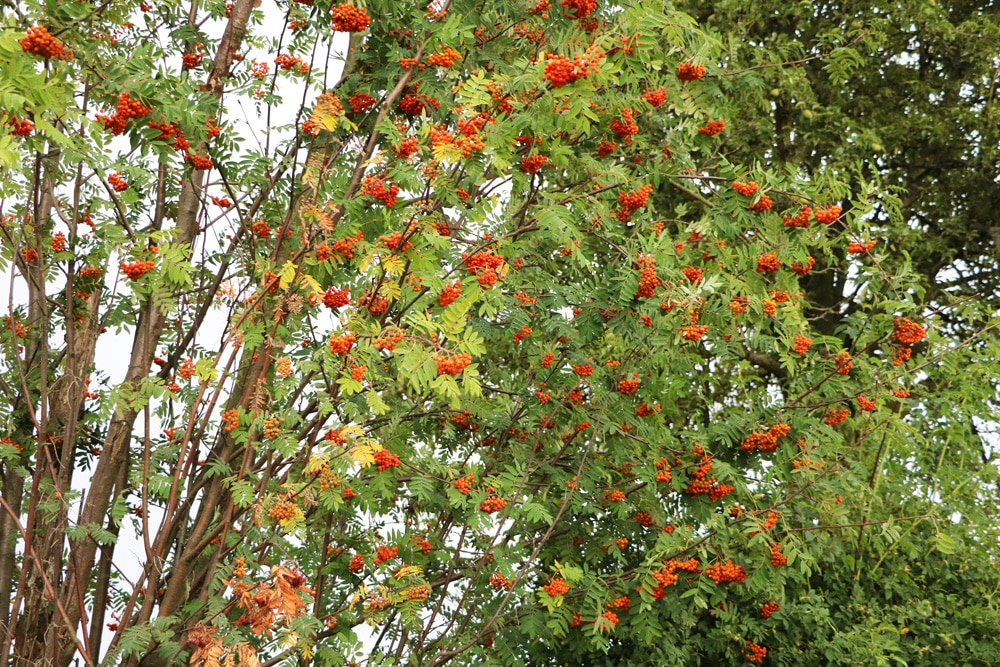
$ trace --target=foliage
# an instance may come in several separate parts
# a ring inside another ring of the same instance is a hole
[[[995,468],[989,433],[996,421],[996,302],[961,275],[989,284],[994,262],[989,229],[960,238],[948,224],[978,216],[990,195],[974,164],[990,160],[996,126],[971,120],[991,106],[982,83],[991,63],[963,34],[995,35],[995,22],[958,2],[902,20],[877,6],[821,8],[766,3],[538,4],[258,2],[12,4],[0,40],[0,159],[10,176],[0,184],[1,264],[13,277],[0,377],[5,395],[0,566],[0,620],[10,629],[0,663],[160,665],[363,664],[997,663]],[[926,144],[890,116],[905,86],[879,87],[880,76],[907,82],[917,72],[913,125],[925,123]],[[944,37],[912,62],[912,31]],[[910,159],[931,147],[927,160],[960,160],[914,175]],[[955,146],[957,129],[982,139],[976,151]],[[967,193],[944,218],[945,187]]]

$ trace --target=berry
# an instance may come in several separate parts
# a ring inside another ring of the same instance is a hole
[[[757,183],[753,181],[746,183],[736,181],[732,183],[732,188],[741,195],[749,197],[756,193],[759,187]]]
[[[480,506],[480,510],[489,514],[495,513],[505,508],[508,502],[503,498],[496,496],[491,496],[482,502]]]
[[[676,74],[679,79],[686,82],[701,79],[704,75],[706,71],[705,67],[701,65],[696,65],[692,63],[682,63],[677,66]]]
[[[812,339],[803,335],[799,335],[794,339],[793,350],[796,353],[802,355],[806,353],[813,343]]]
[[[706,567],[705,572],[716,584],[729,582],[742,583],[747,577],[747,573],[741,565],[734,564],[731,559],[724,564],[717,563],[716,565]]]
[[[769,210],[773,204],[771,198],[767,195],[763,193],[757,201],[750,204],[747,209],[753,212],[761,212]]]
[[[543,588],[550,597],[555,597],[566,594],[570,590],[570,586],[561,577],[555,577],[546,585]]]
[[[781,608],[781,605],[774,601],[770,601],[761,606],[761,617],[766,619],[770,617],[772,614]]]
[[[926,331],[923,326],[907,318],[894,317],[894,328],[892,337],[904,345],[913,345],[923,340],[926,336]]]
[[[67,50],[62,42],[48,32],[47,28],[41,25],[28,28],[27,36],[18,42],[24,52],[47,59],[67,59],[72,57],[72,52]]]
[[[471,355],[464,353],[438,356],[435,359],[439,376],[446,375],[451,375],[456,376],[461,374],[467,366],[471,363],[472,359]]]
[[[641,98],[656,108],[660,107],[666,101],[666,89],[662,88],[652,91],[648,91],[642,94]]]
[[[814,216],[818,222],[828,225],[836,221],[840,216],[842,212],[842,208],[839,206],[830,205],[816,210]]]
[[[335,288],[331,286],[324,295],[323,300],[324,306],[331,309],[337,309],[350,304],[350,293],[348,290]]]
[[[329,343],[331,353],[336,354],[345,355],[349,351],[356,341],[356,337],[351,333],[349,332],[343,335],[331,337]]]
[[[698,129],[699,134],[707,136],[714,136],[724,131],[726,127],[726,121],[720,121],[710,121]]]
[[[365,10],[348,3],[341,3],[332,8],[331,12],[332,18],[332,30],[339,32],[359,32],[363,31],[370,25],[371,21]]]
[[[374,460],[377,465],[379,473],[387,469],[397,467],[401,465],[401,461],[398,456],[383,449],[376,452],[373,455]]]

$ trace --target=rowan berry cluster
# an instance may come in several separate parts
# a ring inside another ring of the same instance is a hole
[[[66,237],[64,232],[58,232],[52,235],[50,240],[53,253],[60,253],[66,250]]]
[[[862,411],[871,412],[875,411],[877,408],[877,404],[873,401],[869,399],[863,394],[858,394],[856,397],[859,406]]]
[[[279,54],[275,59],[275,66],[288,72],[293,69],[298,69],[299,73],[304,74],[309,73],[309,65],[304,62],[301,58],[291,56],[290,54]]]
[[[152,129],[159,130],[160,134],[155,138],[158,140],[173,141],[173,149],[185,151],[191,146],[186,139],[184,133],[176,124],[163,121],[158,123],[154,121],[150,120],[147,126]],[[117,112],[115,122],[119,124],[120,129],[109,128],[116,134],[120,134],[124,129],[125,121],[120,119],[120,112]],[[105,119],[100,119],[103,123]]]
[[[21,256],[24,262],[29,264],[33,264],[37,261],[38,257],[37,251],[33,248],[21,248]]]
[[[353,113],[358,114],[365,113],[376,104],[377,100],[370,95],[363,93],[356,93],[347,99]]]
[[[756,664],[761,664],[766,656],[767,652],[767,648],[747,640],[744,655],[747,661]]]
[[[803,205],[795,216],[783,215],[782,219],[785,227],[808,228],[813,211],[811,207],[807,205]]]
[[[221,419],[223,428],[226,432],[231,432],[235,430],[239,427],[239,414],[237,409],[232,409],[224,411],[221,415]]]
[[[727,122],[723,120],[717,120],[713,121],[710,121],[698,129],[699,134],[707,136],[714,136],[724,131],[726,127]]]
[[[468,256],[463,253],[462,257],[465,263],[466,267],[472,275],[476,276],[477,281],[483,289],[488,289],[494,285],[499,278],[497,271],[500,270],[504,263],[504,259],[502,255],[492,253],[481,252]]]
[[[634,120],[634,111],[627,107],[622,109],[620,118],[617,118],[611,121],[610,128],[615,134],[625,140],[626,144],[631,143],[631,137],[637,135],[639,131],[639,127]]]
[[[453,485],[456,490],[463,495],[468,495],[471,491],[475,481],[474,475],[471,473],[466,476],[456,480]]]
[[[658,472],[656,478],[656,482],[661,483],[669,483],[672,479],[671,471],[672,467],[667,462],[666,457],[661,457],[654,465]]]
[[[798,354],[801,355],[805,354],[813,344],[813,339],[803,335],[799,335],[794,339],[793,346],[793,351]]]
[[[630,598],[626,596],[621,596],[611,601],[608,605],[609,608],[618,610],[625,612],[629,610],[632,602]]]
[[[597,9],[597,4],[596,0],[561,0],[560,3],[566,17],[572,20],[578,20],[586,18]]]
[[[435,357],[438,375],[451,375],[456,376],[461,374],[464,370],[472,361],[471,355],[464,353],[458,353],[456,354],[444,355]]]
[[[829,225],[836,221],[840,216],[842,212],[841,206],[829,205],[816,210],[814,214],[817,221],[823,224]]]
[[[334,242],[330,247],[331,252],[345,259],[353,259],[354,255],[354,246],[360,242],[364,241],[363,233],[359,230],[354,237],[347,237]]]
[[[704,75],[706,71],[704,66],[691,63],[682,63],[677,66],[676,74],[679,79],[686,82],[701,79]]]
[[[791,264],[791,270],[799,276],[805,276],[812,270],[815,265],[815,259],[809,255],[804,263],[793,261]]]
[[[554,577],[550,582],[542,587],[550,597],[556,597],[568,593],[570,589],[569,585],[565,580],[560,577]]]
[[[657,276],[655,267],[651,259],[640,269],[637,290],[635,298],[651,298],[654,294],[656,288],[662,285],[661,279]]]
[[[24,52],[47,59],[67,59],[72,58],[72,51],[67,50],[64,44],[54,36],[49,33],[46,27],[39,25],[27,29],[27,36],[18,42]]]
[[[365,178],[361,188],[361,194],[370,196],[382,202],[389,208],[393,207],[395,203],[400,190],[399,186],[390,181],[388,187],[382,179],[376,176],[370,175]]]
[[[275,370],[276,374],[281,378],[287,378],[292,374],[293,368],[291,359],[284,357],[276,361]]]
[[[356,573],[361,571],[365,567],[365,562],[364,557],[360,554],[355,554],[350,561],[348,567],[349,571]]]
[[[857,241],[853,241],[849,243],[846,250],[850,254],[866,254],[876,246],[877,241],[873,240],[863,243]]]
[[[921,325],[907,318],[894,317],[894,328],[892,337],[903,345],[914,345],[923,340],[926,336],[926,329]]]
[[[139,260],[131,262],[121,262],[120,267],[121,271],[129,278],[133,280],[137,280],[145,274],[155,268],[155,263],[151,260]]]
[[[658,403],[651,406],[647,402],[643,402],[635,408],[635,416],[642,418],[651,416],[661,410],[661,407]]]
[[[184,158],[190,162],[193,168],[197,170],[210,170],[213,166],[213,162],[208,156],[204,156],[187,153]]]
[[[387,469],[397,467],[401,465],[401,460],[396,454],[388,452],[387,450],[384,449],[374,452],[373,457],[380,473]]]
[[[681,328],[679,331],[684,340],[695,342],[702,340],[709,330],[709,325],[688,325]]]
[[[341,3],[332,8],[331,12],[332,18],[332,30],[339,32],[347,32],[351,33],[364,31],[370,25],[371,20],[364,9],[348,3]]]
[[[786,565],[788,559],[780,551],[780,542],[771,545],[770,552],[770,563],[775,567],[780,567]]]
[[[396,557],[399,551],[399,547],[396,546],[390,547],[382,545],[378,547],[376,553],[376,557],[372,563],[377,566]]]
[[[516,344],[525,338],[531,336],[533,332],[532,328],[527,326],[523,326],[519,331],[514,334],[513,338],[513,342]]]
[[[615,613],[610,611],[607,611],[602,614],[602,618],[604,618],[613,627],[617,625],[619,621],[619,617]]]
[[[264,420],[263,425],[263,434],[266,439],[275,439],[281,434],[281,419],[272,417]]]
[[[754,180],[748,183],[744,183],[737,181],[732,182],[732,187],[738,194],[749,197],[756,193],[759,188],[758,184]]]
[[[637,391],[639,384],[638,374],[633,374],[632,379],[623,379],[618,382],[617,388],[620,393],[627,395],[632,395]]]
[[[116,110],[109,116],[101,114],[97,114],[96,118],[105,128],[117,136],[123,133],[129,120],[143,117],[151,113],[152,109],[144,106],[140,101],[131,99],[129,92],[124,92],[119,95]]]
[[[850,353],[846,351],[842,351],[834,357],[834,361],[837,373],[844,376],[848,375],[853,367],[853,362]]]
[[[497,496],[491,496],[483,501],[480,506],[480,510],[489,514],[495,513],[505,508],[508,502],[504,498]]]
[[[768,253],[760,256],[758,258],[756,270],[761,273],[772,273],[778,271],[780,268],[780,261],[775,253]]]
[[[740,450],[747,453],[751,453],[755,451],[772,452],[777,448],[778,440],[788,434],[790,428],[788,424],[779,423],[771,427],[765,432],[754,432],[750,433],[740,446]]]
[[[6,121],[6,124],[11,128],[9,131],[13,136],[28,137],[34,130],[34,126],[32,122],[26,119],[19,119],[13,116]]]
[[[379,350],[393,351],[398,343],[404,339],[405,335],[403,330],[393,328],[383,331],[381,336],[372,340],[372,345]]]
[[[554,353],[548,351],[540,363],[541,367],[546,369],[549,368],[554,361],[555,357]]]
[[[604,497],[605,501],[610,502],[616,503],[623,502],[626,497],[623,491],[615,489],[605,491]]]
[[[659,108],[666,100],[666,88],[661,88],[656,90],[644,92],[640,98],[647,102],[655,108]]]
[[[625,222],[638,210],[646,206],[649,196],[653,190],[652,184],[645,184],[637,190],[632,192],[620,191],[618,197],[618,203],[622,208],[616,212],[616,216],[619,221]]]
[[[506,590],[513,587],[513,581],[498,572],[490,576],[489,582],[496,590]]]
[[[323,305],[330,309],[337,309],[350,304],[350,291],[342,288],[335,288],[330,286],[324,295],[323,300]]]
[[[393,152],[402,160],[407,161],[415,154],[417,154],[420,150],[419,140],[415,137],[408,137],[398,144],[393,146]]]
[[[203,51],[197,50],[198,51],[187,52],[182,55],[182,70],[189,70],[197,68],[201,63],[205,55]]]
[[[119,174],[118,172],[113,172],[107,176],[107,181],[117,193],[128,189],[129,185]]]
[[[596,153],[601,159],[613,153],[617,146],[616,142],[607,139],[601,141],[596,148]]]
[[[552,88],[559,88],[585,78],[591,74],[597,72],[600,59],[604,56],[604,52],[592,47],[583,55],[577,53],[575,58],[571,59],[565,56],[550,53],[545,55],[546,63],[543,74],[543,80],[548,81]]]
[[[748,210],[752,212],[762,212],[770,210],[773,204],[772,199],[766,194],[762,194],[757,200],[748,206]]]
[[[455,48],[447,47],[440,52],[432,54],[427,57],[427,64],[437,67],[450,68],[463,57]]]
[[[741,565],[734,564],[732,560],[728,560],[725,564],[719,563],[705,568],[705,574],[717,584],[730,582],[741,583],[747,578],[747,573]]]
[[[769,601],[762,605],[761,610],[761,617],[766,619],[770,617],[774,612],[778,611],[781,607],[781,605],[774,601]]]
[[[522,171],[527,174],[533,174],[538,172],[547,164],[548,160],[546,156],[539,154],[534,154],[523,157],[520,167]]]
[[[330,350],[332,354],[346,355],[356,341],[355,334],[348,332],[339,336],[332,336],[329,341]]]
[[[589,364],[577,364],[573,366],[573,370],[578,376],[583,377],[588,377],[592,375],[594,370],[593,365]]]
[[[299,512],[298,507],[293,503],[287,500],[279,500],[268,512],[268,517],[279,522],[288,520],[294,518]]]

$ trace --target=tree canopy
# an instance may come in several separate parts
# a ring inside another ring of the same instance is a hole
[[[991,2],[799,2],[551,3],[254,1],[63,3],[6,0],[0,44],[0,260],[10,291],[1,340],[0,665],[430,665],[997,664],[997,416],[997,116],[993,99],[1000,68],[1000,17]]]

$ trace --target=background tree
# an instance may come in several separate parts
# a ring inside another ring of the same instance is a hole
[[[866,8],[833,7],[800,30],[794,8],[600,6],[587,0],[486,5],[471,2],[261,5],[233,3],[12,4],[0,40],[2,257],[12,276],[2,372],[5,393],[0,568],[4,664],[89,664],[603,664],[996,662],[994,467],[987,435],[995,416],[995,305],[957,271],[988,281],[988,224],[977,252],[946,234],[918,243],[916,231],[947,196],[926,194],[908,162],[920,151],[912,131],[888,124],[878,77],[925,72],[918,106],[951,100],[952,124],[928,123],[928,146],[938,146],[926,176],[941,184],[996,148],[983,124],[979,149],[960,152],[953,137],[977,110],[988,116],[996,65],[993,23],[965,7],[929,8],[911,21]],[[955,216],[973,216],[984,189],[970,184]],[[925,37],[977,31],[985,40],[932,40]],[[889,55],[885,74],[866,64]]]

